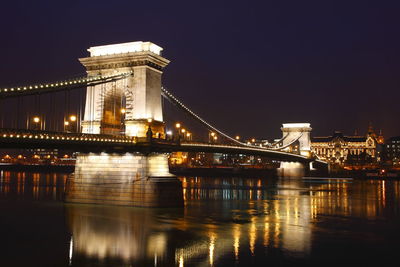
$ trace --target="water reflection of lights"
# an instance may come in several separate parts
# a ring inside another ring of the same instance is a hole
[[[249,246],[252,256],[254,256],[255,252],[255,246],[257,235],[256,218],[257,217],[252,217],[249,229]]]
[[[241,229],[240,224],[236,224],[234,225],[233,226],[233,237],[234,241],[233,244],[234,250],[235,260],[238,260],[239,258],[240,242],[240,238],[241,232],[240,234]]]
[[[268,222],[265,222],[264,225],[264,237],[263,246],[266,247],[269,245],[269,236],[270,226]]]
[[[210,233],[209,250],[209,262],[212,267],[214,263],[214,255],[215,243],[216,235],[214,233]]]
[[[63,195],[67,174],[53,174],[37,173],[21,172],[1,171],[0,176],[0,196],[5,197],[9,195],[15,197],[22,199],[31,199],[40,200],[44,199],[49,200],[61,200]]]
[[[219,179],[211,181],[205,178],[200,179],[186,178],[184,192],[187,197],[186,208],[180,213],[163,214],[160,221],[159,211],[143,209],[73,205],[66,205],[67,219],[72,235],[69,246],[69,263],[84,258],[101,260],[113,258],[132,264],[136,261],[149,265],[159,266],[210,265],[218,265],[221,258],[239,262],[241,257],[245,258],[260,253],[268,249],[276,248],[291,253],[307,254],[311,252],[313,226],[329,215],[365,217],[375,218],[384,215],[385,209],[393,203],[397,204],[400,196],[400,181],[360,181],[349,183],[332,180],[321,183],[312,183],[304,184],[302,180],[292,181],[279,181],[274,185],[272,181],[267,181],[272,190],[267,187],[264,180],[256,179],[249,181],[245,179]],[[40,198],[50,197],[56,192],[61,192],[57,185],[62,186],[65,177],[39,174],[10,174],[10,172],[1,172],[0,183],[0,193],[3,198],[6,192],[34,196]],[[178,231],[184,238],[175,237]],[[250,199],[250,189],[253,193]],[[15,187],[8,187],[14,183]]]
[[[131,209],[124,207],[113,207],[90,205],[86,206],[74,205],[67,205],[66,208],[69,225],[73,238],[73,256],[77,255],[95,259],[102,261],[106,259],[119,259],[126,263],[145,258],[154,262],[155,266],[165,255],[167,246],[167,238],[165,232],[151,233],[152,229],[157,228],[152,216],[152,210]]]
[[[179,260],[179,267],[183,267],[184,265],[183,255],[180,255]]]
[[[69,265],[72,265],[73,247],[73,238],[72,235],[70,240],[69,255]]]

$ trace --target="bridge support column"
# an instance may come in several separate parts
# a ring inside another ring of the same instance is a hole
[[[278,175],[280,177],[304,177],[306,173],[306,168],[302,163],[298,162],[281,162],[280,166],[281,167],[277,169]]]
[[[183,206],[182,184],[175,176],[169,173],[168,164],[168,156],[165,154],[159,154],[142,155],[138,153],[114,154],[103,153],[99,154],[90,153],[86,154],[81,153],[77,157],[75,172],[68,180],[65,202],[121,205],[143,207],[179,207]]]

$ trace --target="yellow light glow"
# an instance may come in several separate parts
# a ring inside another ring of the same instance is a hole
[[[123,108],[120,110],[121,114],[125,114],[126,112],[127,111]]]
[[[185,129],[181,129],[181,132],[184,133],[187,131]]]
[[[211,132],[211,136],[215,136],[215,133],[213,132]]]
[[[179,123],[177,123],[176,122],[175,127],[179,129],[181,126],[181,124]]]
[[[150,118],[146,120],[149,122],[147,123],[151,123],[152,121],[152,119]]]
[[[33,122],[38,123],[40,122],[40,118],[38,117],[34,117],[33,120]]]
[[[213,233],[210,234],[209,249],[209,262],[211,266],[213,266],[214,260],[214,252],[216,239],[216,235]]]
[[[64,123],[65,126],[68,126],[69,124],[68,120],[67,122],[66,120]]]
[[[70,121],[75,122],[77,119],[78,118],[74,115],[71,115],[70,117]]]
[[[238,134],[235,138],[236,138],[237,141],[238,139],[239,141],[240,137]]]
[[[254,144],[255,140],[254,138],[250,140],[252,141],[250,142],[253,142]]]

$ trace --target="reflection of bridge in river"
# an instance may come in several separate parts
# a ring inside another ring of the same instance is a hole
[[[271,252],[277,249],[295,255],[307,255],[312,250],[312,225],[318,221],[320,215],[324,215],[342,213],[344,217],[353,214],[375,217],[380,212],[384,200],[380,197],[378,202],[351,206],[348,193],[349,183],[333,180],[324,184],[315,184],[310,187],[306,183],[295,181],[284,181],[266,182],[259,179],[250,179],[246,180],[234,178],[217,179],[197,178],[183,178],[186,206],[182,214],[165,214],[152,210],[135,210],[89,207],[84,208],[73,206],[67,207],[73,234],[73,258],[77,255],[84,255],[102,260],[115,257],[131,263],[146,260],[149,264],[172,265],[184,266],[193,263],[206,266],[222,261],[232,265],[241,259]],[[99,224],[113,225],[113,229],[98,227]],[[173,255],[176,262],[164,262],[165,258],[170,260]],[[369,192],[381,196],[384,191]],[[197,234],[187,236],[188,232]],[[364,199],[369,198],[365,194]]]
[[[198,178],[181,178],[184,188],[185,208],[178,210],[142,209],[126,207],[100,206],[73,204],[66,205],[66,220],[71,233],[71,259],[74,264],[84,263],[89,264],[95,263],[153,265],[157,262],[157,266],[189,265],[196,262],[204,265],[223,262],[229,265],[234,265],[236,261],[245,261],[258,255],[268,255],[273,258],[277,250],[292,255],[306,255],[314,250],[313,232],[318,231],[317,227],[328,216],[333,215],[341,220],[350,217],[374,219],[384,216],[388,206],[397,204],[400,196],[400,183],[396,181],[382,181],[302,180],[219,178]],[[2,171],[0,179],[0,199],[49,200],[61,201],[67,175],[16,173]]]

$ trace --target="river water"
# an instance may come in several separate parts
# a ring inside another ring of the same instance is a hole
[[[67,174],[15,172],[2,171],[0,179],[0,266],[378,266],[398,266],[400,235],[400,181],[382,180],[367,180],[264,178],[181,177],[184,187],[185,208],[179,209],[154,209],[92,205],[66,204],[62,201]]]

